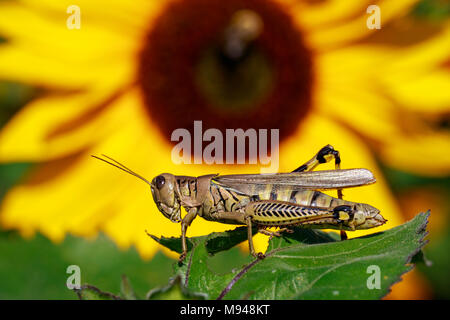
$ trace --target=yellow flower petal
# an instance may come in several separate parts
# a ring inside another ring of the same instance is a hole
[[[319,18],[320,15],[327,17],[329,13],[324,10],[330,9],[325,3],[322,9],[308,16],[310,11],[306,10],[304,14],[304,18],[306,25],[316,23],[313,21],[323,21],[323,25],[307,35],[308,43],[311,43],[314,48],[319,48],[322,50],[338,47],[359,39],[376,32],[383,32],[382,26],[391,20],[400,16],[408,14],[414,4],[417,3],[417,0],[411,0],[393,1],[386,0],[378,1],[364,2],[356,7],[354,1],[337,1],[333,2],[334,6],[331,17],[338,13],[336,16],[340,19],[344,19],[344,21],[325,23],[326,18]],[[367,27],[367,20],[372,15],[365,12],[370,5],[377,5],[380,9],[381,30],[375,29],[372,30]],[[350,13],[345,12],[347,6],[353,9]],[[300,9],[299,13],[301,22],[303,17]]]
[[[395,51],[391,59],[381,66],[385,77],[379,77],[379,81],[383,86],[388,94],[398,103],[412,111],[430,113],[448,113],[450,109],[450,70],[446,64],[450,58],[450,24],[447,24],[440,33],[430,38],[415,45]]]
[[[48,56],[72,63],[89,60],[97,58],[100,63],[104,59],[118,59],[116,55],[128,50],[136,45],[135,39],[128,34],[122,34],[117,32],[113,32],[105,27],[100,27],[86,19],[83,22],[80,29],[68,29],[66,21],[69,16],[66,12],[66,7],[62,7],[61,10],[53,12],[54,16],[50,18],[40,10],[33,10],[24,6],[13,4],[7,2],[7,5],[0,5],[2,16],[0,23],[0,33],[7,38],[11,38],[15,42],[25,45],[37,53],[43,53]]]
[[[139,47],[139,40],[142,33],[134,32],[126,35],[115,33],[105,28],[99,28],[95,24],[85,23],[80,30],[71,30],[66,27],[64,16],[68,14],[63,11],[59,13],[60,19],[52,18],[15,4],[5,5],[0,5],[2,16],[0,23],[0,34],[10,39],[7,43],[0,46],[0,77],[41,86],[86,88],[100,81],[117,81],[130,76],[130,70],[134,71],[134,58]],[[111,72],[116,73],[116,78],[103,77]]]
[[[402,136],[391,136],[389,141],[380,151],[383,161],[400,170],[413,172],[419,174],[434,175],[438,177],[446,176],[450,174],[450,134],[446,132],[414,134]]]
[[[0,78],[32,85],[39,87],[51,87],[52,89],[73,90],[83,90],[87,88],[100,87],[107,85],[113,85],[119,83],[125,85],[130,83],[136,68],[136,62],[134,58],[134,53],[130,53],[125,56],[120,57],[125,60],[120,64],[114,63],[108,58],[103,59],[100,57],[82,63],[78,62],[63,61],[65,58],[60,59],[43,53],[39,53],[24,47],[20,43],[13,46],[7,45],[0,45]]]
[[[390,86],[391,96],[411,111],[428,113],[433,114],[444,114],[450,112],[450,70],[440,69],[435,70],[430,70],[421,74],[415,74],[397,85],[398,86]]]
[[[0,78],[41,87],[50,87],[59,88],[61,87],[73,89],[83,88],[98,80],[98,70],[94,73],[92,69],[86,73],[68,63],[55,60],[49,57],[44,57],[41,55],[37,55],[27,49],[22,48],[18,45],[14,46],[5,45],[0,45]]]
[[[381,151],[386,162],[400,169],[423,174],[438,174],[446,171],[448,166],[445,153],[433,162],[424,160],[436,157],[446,145],[449,136],[444,133],[435,133],[427,131],[425,121],[417,118],[412,112],[419,112],[423,114],[445,114],[449,111],[448,96],[450,86],[448,72],[443,69],[430,70],[429,67],[442,62],[447,54],[442,54],[437,44],[444,40],[440,37],[439,41],[433,38],[415,46],[418,51],[364,44],[330,52],[319,56],[316,65],[317,78],[316,103],[324,115],[334,117],[371,140],[373,149]],[[402,61],[403,56],[411,62],[404,65]],[[412,60],[418,64],[414,69]],[[414,153],[422,156],[410,156]],[[388,150],[383,150],[385,145]]]
[[[8,122],[0,133],[0,162],[27,161],[43,161],[60,157],[76,152],[102,138],[121,123],[121,116],[117,116],[113,107],[105,106],[106,102],[110,103],[116,96],[110,92],[114,92],[111,86],[88,94],[84,93],[78,94],[51,96],[38,99],[31,102]]]
[[[52,239],[60,239],[65,232],[69,232],[86,235],[98,230],[117,210],[113,204],[116,200],[121,199],[120,193],[130,185],[134,186],[135,181],[127,176],[118,173],[91,157],[89,151],[38,166],[33,175],[22,184],[10,190],[2,203],[0,221],[4,227],[21,229],[20,225],[26,223],[25,230],[39,230]],[[108,135],[108,139],[103,140],[103,146],[110,145],[112,149],[121,151],[124,145],[128,145],[143,133],[142,128],[137,126],[135,115],[131,110],[140,108],[135,104],[127,103],[131,98],[125,97],[117,103],[117,108],[111,107],[123,121],[122,130],[117,130]],[[124,107],[131,107],[124,114],[120,115],[125,109],[120,108],[121,102]],[[114,154],[109,147],[101,148]],[[125,154],[118,154],[118,158],[125,158]],[[28,202],[20,199],[28,199]]]
[[[406,77],[417,72],[422,72],[428,70],[446,62],[448,63],[450,46],[448,39],[450,38],[450,23],[447,22],[440,27],[440,30],[432,32],[429,36],[416,43],[412,43],[411,45],[399,45],[398,50],[392,51],[396,54],[390,60],[385,63],[391,73],[389,78],[400,76]],[[410,23],[418,22],[414,21],[407,21]]]
[[[399,129],[397,123],[398,116],[391,101],[385,96],[381,94],[376,82],[380,65],[392,55],[390,51],[363,45],[359,45],[339,50],[335,50],[322,54],[317,57],[315,70],[317,79],[314,100],[319,112],[328,117],[333,117],[372,139],[383,140],[388,136],[398,133]]]
[[[34,11],[38,11],[46,15],[58,13],[66,18],[70,15],[66,13],[68,7],[72,5],[76,5],[80,7],[82,22],[92,23],[99,26],[103,26],[110,30],[130,36],[130,33],[141,32],[147,27],[154,15],[158,13],[168,1],[157,1],[139,0],[133,1],[133,6],[125,1],[115,1],[99,0],[95,1],[85,0],[79,0],[75,2],[70,0],[21,0],[21,6],[25,5]]]
[[[89,190],[86,179],[91,183],[99,178],[99,183],[103,182],[108,183],[108,177],[101,179],[94,169],[89,175],[77,175],[77,170],[71,170],[80,166],[80,160],[85,160],[75,156],[36,167],[35,173],[31,175],[24,184],[19,185],[9,191],[1,205],[0,225],[4,228],[17,229],[28,235],[36,231],[40,231],[46,236],[54,241],[61,241],[68,230],[65,225],[70,218],[75,219],[89,212],[94,219],[99,208],[103,202],[108,202],[114,199],[103,195],[103,189]],[[97,229],[98,225],[92,223],[86,224],[82,230],[84,235]],[[73,233],[80,234],[79,230]]]
[[[19,228],[27,220],[24,233],[28,234],[32,231],[38,230],[53,240],[60,240],[67,231],[77,235],[89,236],[94,234],[116,214],[123,198],[122,192],[128,189],[134,196],[141,185],[129,177],[113,170],[90,156],[91,152],[87,151],[68,157],[47,163],[37,167],[34,174],[22,184],[10,190],[2,203],[0,215],[0,224],[6,228]],[[111,113],[115,113],[115,119],[120,119],[122,126],[114,125],[115,130],[108,134],[108,138],[102,140],[102,145],[101,149],[120,158],[124,158],[130,154],[128,149],[123,150],[123,146],[135,142],[136,137],[145,139],[144,128],[139,126],[139,120],[142,116],[135,95],[129,95],[118,100],[116,105],[109,106]],[[31,202],[21,201],[26,198]],[[96,149],[90,151],[98,153]]]
[[[326,1],[297,1],[292,4],[292,9],[295,14],[298,15],[302,23],[307,28],[318,29],[335,24],[343,24],[351,20],[356,16],[363,15],[368,6],[376,3],[376,1],[356,0],[343,1],[335,0],[330,0]]]

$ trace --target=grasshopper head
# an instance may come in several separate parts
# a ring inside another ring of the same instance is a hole
[[[357,203],[355,209],[354,216],[352,222],[351,222],[356,229],[367,229],[377,227],[383,225],[387,220],[381,215],[379,210],[367,204]]]
[[[178,198],[176,191],[176,179],[172,174],[164,173],[155,177],[150,184],[152,195],[157,207],[162,214],[173,222],[181,222],[180,209],[180,201]]]

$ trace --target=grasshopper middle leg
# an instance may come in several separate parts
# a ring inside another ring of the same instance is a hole
[[[280,228],[279,230],[273,231],[265,230],[267,229],[263,228],[258,229],[258,232],[268,236],[270,237],[269,240],[273,238],[274,236],[279,237],[281,236],[283,232],[291,233],[295,232],[291,229],[286,227],[284,228]]]
[[[256,253],[253,243],[252,216],[250,215],[245,216],[241,213],[237,212],[218,212],[214,214],[216,219],[221,220],[235,221],[238,224],[242,224],[247,225],[247,232],[249,248],[250,254],[255,257],[261,259],[265,257],[265,256],[262,252]]]

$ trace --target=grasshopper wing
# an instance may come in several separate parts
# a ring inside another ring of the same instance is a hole
[[[217,184],[223,187],[229,188],[244,194],[251,195],[258,194],[270,185],[275,189],[306,190],[304,189],[316,190],[337,189],[361,186],[371,184],[376,181],[371,171],[364,169],[343,169],[341,170],[325,170],[321,171],[265,174],[247,174],[227,175],[217,176],[211,180]]]

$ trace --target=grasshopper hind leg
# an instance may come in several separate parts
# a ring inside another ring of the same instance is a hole
[[[339,171],[341,160],[339,151],[335,150],[331,145],[327,145],[318,151],[319,152],[311,159],[293,171],[294,172],[304,172],[311,171],[315,168],[320,164],[328,162],[334,159],[335,163],[335,169]],[[348,238],[346,233],[344,230],[340,230],[340,234],[341,240],[345,240]],[[337,196],[339,199],[343,199],[343,194],[342,189],[337,189]]]
[[[322,148],[319,151],[314,157],[296,169],[291,172],[304,172],[311,171],[315,168],[320,164],[328,162],[334,159],[335,163],[335,169],[340,169],[341,160],[339,151],[335,150],[332,145],[327,145]]]
[[[322,148],[319,151],[314,157],[293,171],[291,172],[306,172],[314,170],[319,164],[326,163],[334,159],[335,163],[335,169],[339,171],[341,160],[339,151],[335,150],[332,145],[327,145]],[[337,194],[339,199],[342,199],[343,197],[342,189],[337,189]]]

